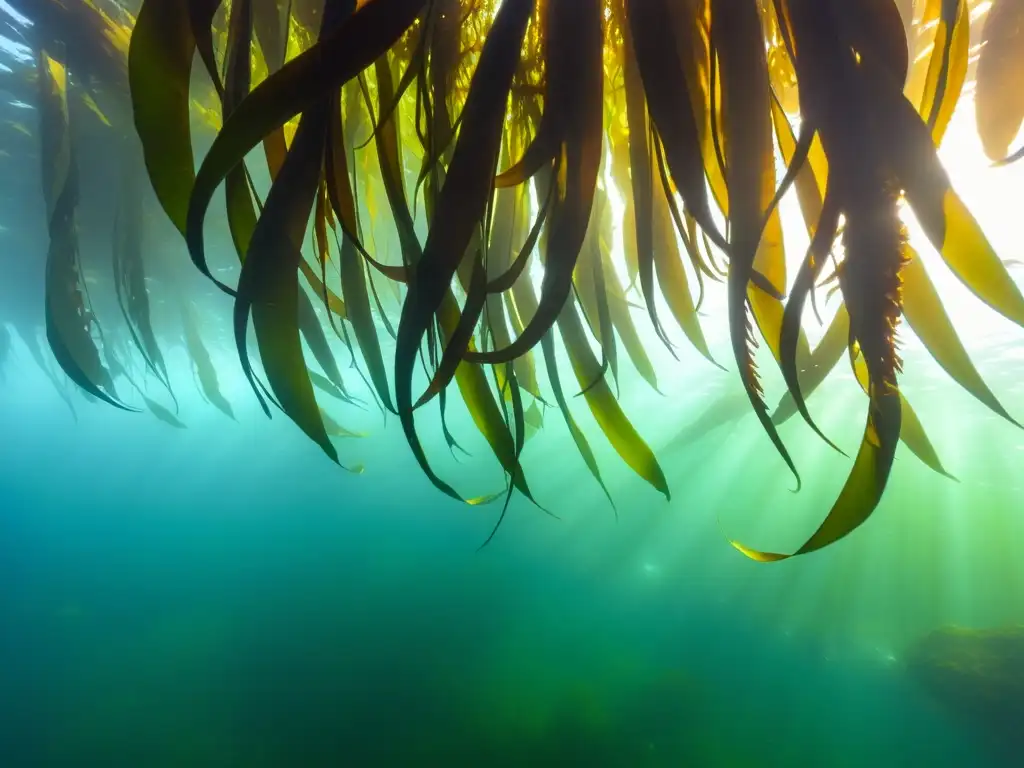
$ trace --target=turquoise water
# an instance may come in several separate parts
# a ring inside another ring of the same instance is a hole
[[[239,425],[198,403],[182,404],[187,430],[77,400],[78,424],[43,376],[21,361],[0,405],[2,502],[0,744],[7,765],[794,765],[1005,765],[999,744],[926,693],[905,672],[901,654],[916,635],[953,620],[1004,621],[1020,615],[1009,591],[986,594],[994,562],[968,541],[953,542],[946,509],[925,501],[938,482],[906,455],[884,507],[862,533],[820,555],[769,567],[748,562],[726,544],[713,513],[760,501],[762,515],[815,517],[814,485],[794,497],[782,471],[741,474],[744,457],[769,455],[750,418],[663,453],[677,497],[669,506],[623,472],[609,475],[618,521],[558,432],[529,442],[524,459],[541,499],[554,499],[559,521],[516,501],[492,545],[477,552],[498,511],[446,503],[416,470],[394,426],[343,445],[368,466],[359,478],[337,470],[281,417],[266,421],[247,397],[236,402]],[[439,464],[470,485],[494,469],[479,458]],[[453,429],[470,444],[467,419],[458,416]],[[988,519],[994,510],[972,509],[971,517]],[[826,489],[843,480],[822,474]],[[806,454],[824,463],[814,442]]]
[[[901,445],[883,502],[868,524],[823,552],[770,565],[751,562],[729,545],[730,537],[764,550],[794,551],[820,523],[849,473],[850,458],[830,450],[796,417],[780,428],[803,476],[801,492],[751,414],[734,371],[719,372],[670,330],[679,360],[659,344],[642,309],[632,315],[659,379],[656,393],[619,354],[622,408],[658,455],[673,493],[670,502],[633,474],[608,445],[575,388],[565,383],[574,414],[590,440],[615,508],[589,474],[556,409],[544,412],[544,429],[526,443],[522,464],[542,511],[517,495],[490,545],[501,501],[476,507],[452,502],[431,486],[413,459],[396,420],[322,398],[320,404],[354,436],[334,441],[346,467],[365,466],[361,475],[338,469],[279,412],[266,420],[240,370],[230,328],[230,302],[195,274],[180,241],[147,191],[145,259],[154,319],[185,429],[88,401],[57,372],[42,335],[43,267],[47,244],[33,106],[3,92],[0,194],[0,766],[91,768],[322,766],[1002,766],[1020,762],[1015,713],[1024,711],[1024,634],[1001,656],[963,640],[966,657],[940,657],[921,667],[923,641],[954,626],[968,633],[1024,626],[1023,434],[959,390],[902,327],[903,387],[953,481],[930,470]],[[170,408],[170,399],[134,358],[108,285],[115,171],[97,125],[78,161],[87,186],[78,212],[85,282],[110,344],[153,399]],[[929,253],[921,254],[982,374],[1013,415],[1024,419],[1024,333],[985,308]],[[1019,259],[1019,198],[1024,166],[990,170],[973,135],[969,101],[953,121],[943,160],[1000,254]],[[448,424],[467,455],[448,452],[435,407],[416,417],[433,468],[467,497],[501,492],[505,479],[453,387]],[[809,402],[818,425],[850,456],[863,432],[865,399],[843,361]],[[202,401],[181,338],[180,295],[189,297],[236,421]],[[730,361],[722,291],[711,286],[700,319],[716,360]],[[229,282],[237,277],[236,260],[218,208],[208,243],[215,272]],[[781,204],[792,268],[807,244],[795,201]],[[0,31],[3,67],[28,66],[32,52]],[[332,344],[352,394],[372,400],[341,343]],[[762,348],[758,359],[772,407],[784,389],[774,363]],[[394,232],[377,232],[380,253],[397,259]],[[118,393],[134,406],[143,402],[122,377]],[[389,369],[394,345],[379,327]],[[821,333],[807,315],[812,342]]]

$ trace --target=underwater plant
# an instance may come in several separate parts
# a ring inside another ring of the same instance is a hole
[[[974,83],[978,134],[993,162],[1012,163],[1024,153],[1012,146],[1024,118],[1024,1],[1006,0],[191,0],[144,0],[137,5],[91,0],[13,0],[12,7],[34,21],[26,35],[37,54],[42,169],[50,232],[45,319],[50,345],[67,376],[95,397],[123,407],[101,354],[103,335],[90,310],[76,259],[77,135],[86,121],[126,149],[113,251],[117,299],[143,367],[174,397],[151,317],[135,187],[143,163],[158,202],[197,269],[233,301],[233,337],[244,372],[266,414],[278,407],[335,462],[341,463],[332,437],[352,435],[319,407],[316,391],[361,408],[344,384],[327,331],[343,343],[381,410],[396,415],[419,467],[439,491],[468,505],[503,500],[500,521],[514,491],[534,500],[520,458],[548,406],[558,409],[591,475],[606,490],[591,445],[572,414],[556,347],[560,339],[579,392],[604,436],[627,466],[668,499],[669,478],[618,402],[620,350],[655,391],[658,378],[630,309],[640,305],[655,336],[672,350],[665,324],[672,322],[712,366],[703,326],[724,326],[747,403],[800,487],[800,474],[777,428],[796,413],[835,451],[810,414],[806,401],[845,356],[867,399],[863,437],[847,480],[819,528],[792,554],[732,544],[754,560],[775,561],[821,549],[850,534],[872,514],[884,493],[899,440],[935,471],[948,476],[911,404],[900,390],[899,330],[904,320],[951,377],[988,408],[1016,425],[975,367],[900,217],[907,206],[950,271],[982,301],[1017,325],[1024,325],[1024,296],[952,184],[936,153],[966,85]],[[416,411],[437,406],[448,447],[459,449],[445,422],[446,399],[456,390],[508,479],[502,493],[467,498],[436,473],[417,430]],[[203,396],[231,417],[185,290],[168,279]],[[793,190],[811,243],[795,275],[788,275],[779,201]],[[240,270],[233,285],[211,266],[211,209],[220,198]],[[813,349],[804,328],[807,303],[818,314],[818,292],[837,293],[842,305]],[[754,352],[762,343],[771,353],[788,391],[773,410],[767,402]],[[700,313],[707,283],[722,283],[728,303],[722,316]],[[149,409],[165,421],[175,416],[144,395]],[[250,320],[263,372],[250,360]],[[611,232],[617,223],[623,232],[622,265]],[[322,372],[310,370],[303,340]]]

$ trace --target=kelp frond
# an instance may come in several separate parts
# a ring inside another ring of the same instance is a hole
[[[526,438],[540,427],[540,404],[557,406],[589,471],[608,494],[590,444],[571,412],[555,343],[562,342],[579,392],[607,441],[635,473],[668,499],[670,480],[617,401],[621,351],[655,391],[659,381],[630,309],[639,303],[650,331],[675,354],[668,327],[676,324],[699,354],[716,365],[704,336],[709,322],[726,327],[740,382],[768,437],[799,483],[798,469],[776,427],[797,412],[827,443],[805,402],[844,356],[868,398],[864,436],[848,480],[823,525],[796,553],[811,552],[846,536],[869,517],[883,494],[900,439],[934,470],[947,474],[899,385],[898,331],[904,317],[934,358],[972,395],[1013,422],[977,373],[900,220],[901,206],[911,207],[933,247],[960,280],[995,311],[1024,326],[1024,299],[946,175],[936,152],[968,84],[976,91],[978,133],[991,160],[1010,163],[1024,152],[1012,146],[1024,117],[1024,6],[1017,0],[500,0],[148,0],[115,17],[89,0],[40,0],[41,51],[66,38],[65,64],[89,83],[130,90],[132,116],[113,125],[137,133],[152,189],[198,270],[232,298],[237,355],[265,411],[276,405],[335,462],[334,437],[350,435],[317,404],[316,390],[353,405],[316,309],[343,344],[382,411],[395,413],[421,470],[442,493],[470,505],[518,492],[534,499],[520,460]],[[74,272],[74,163],[64,133],[58,59],[41,52],[46,188],[51,215],[51,341],[69,375],[95,395],[117,403],[96,351]],[[506,477],[505,492],[469,498],[436,473],[417,430],[417,410],[436,404],[449,448],[458,446],[443,419],[453,384]],[[122,208],[115,259],[125,315],[146,365],[170,387],[148,320],[137,241]],[[231,282],[210,268],[209,211],[222,184],[240,276]],[[231,416],[189,302],[183,300],[184,335],[204,397]],[[811,243],[795,275],[788,276],[779,199],[794,190]],[[805,309],[824,285],[842,300],[821,341],[812,350],[804,331]],[[766,401],[755,351],[762,344],[778,366],[788,391],[773,411]],[[724,317],[700,318],[705,288],[724,281],[728,305]],[[625,283],[620,281],[613,240],[613,198],[621,201]],[[246,337],[251,318],[266,384],[258,378]],[[788,557],[734,544],[756,560]],[[382,351],[381,332],[396,338],[392,360]],[[67,31],[79,19],[88,31],[80,40]],[[307,368],[303,339],[322,372]]]

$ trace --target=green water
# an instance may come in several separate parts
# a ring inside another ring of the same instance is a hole
[[[524,463],[538,499],[561,517],[555,520],[517,498],[492,545],[477,551],[496,520],[497,506],[467,508],[441,498],[415,468],[395,424],[380,430],[378,414],[363,417],[375,435],[341,443],[345,457],[366,463],[365,475],[350,476],[332,466],[281,417],[267,422],[234,379],[238,425],[199,403],[182,404],[188,431],[79,401],[77,425],[42,375],[27,366],[7,383],[2,405],[0,564],[0,749],[5,765],[111,766],[432,765],[1007,765],[1006,744],[915,681],[905,668],[906,650],[926,632],[949,623],[985,627],[1023,622],[1019,465],[1024,439],[1012,428],[993,421],[935,374],[922,382],[919,411],[956,482],[939,478],[901,448],[893,481],[877,516],[848,540],[817,555],[773,565],[752,564],[728,545],[725,533],[762,546],[793,547],[816,523],[843,481],[848,460],[830,453],[796,420],[785,427],[806,481],[799,495],[750,415],[683,444],[673,440],[720,383],[701,373],[666,381],[664,407],[642,408],[646,394],[633,382],[638,425],[659,449],[675,494],[670,504],[598,451],[617,509],[617,519],[550,411],[545,434],[528,442]],[[501,477],[477,444],[467,416],[455,408],[452,428],[474,456],[455,462],[425,427],[438,468],[468,491],[488,491]],[[856,443],[862,398],[841,374],[813,399],[823,428],[849,451]],[[1013,394],[1012,359],[993,383]]]
[[[863,429],[866,402],[844,361],[809,402],[817,423],[849,456],[830,451],[797,417],[780,428],[802,474],[801,492],[736,391],[736,371],[718,372],[674,334],[678,361],[656,341],[644,311],[632,313],[659,378],[655,393],[622,358],[620,402],[661,462],[673,493],[669,502],[624,467],[566,383],[574,414],[589,437],[616,508],[589,475],[556,409],[546,411],[544,431],[527,442],[522,463],[542,511],[516,496],[493,542],[478,552],[499,518],[500,504],[462,506],[437,493],[418,469],[394,419],[322,402],[343,426],[370,436],[336,441],[344,463],[366,465],[361,477],[337,469],[279,413],[267,421],[240,372],[230,332],[230,304],[193,273],[178,236],[155,212],[146,223],[154,312],[186,430],[88,402],[69,388],[64,401],[34,361],[25,337],[40,342],[45,223],[40,189],[24,194],[19,181],[38,176],[40,158],[15,151],[0,185],[0,404],[0,766],[90,768],[328,766],[993,766],[1018,764],[1021,745],[1011,715],[1024,709],[1024,654],[989,660],[1014,695],[974,671],[958,686],[938,688],[913,670],[914,651],[931,632],[954,625],[977,630],[1024,625],[1024,435],[961,392],[902,328],[903,386],[953,481],[935,474],[901,445],[884,501],[869,522],[843,542],[814,555],[769,565],[752,563],[728,544],[731,537],[761,549],[793,551],[815,530],[843,485]],[[1024,334],[979,305],[948,273],[932,274],[981,372],[1011,413],[1024,420]],[[1023,167],[975,173],[985,162],[976,146],[954,173],[958,188],[1002,255],[1019,258],[1019,214]],[[458,398],[452,395],[448,423],[469,456],[452,457],[441,438],[436,408],[416,419],[434,469],[467,497],[499,492],[505,480]],[[180,340],[180,318],[168,280],[194,300],[236,423],[200,400]],[[109,273],[110,199],[87,193],[79,213],[87,283]],[[702,319],[715,359],[730,363],[721,292],[710,288]],[[235,259],[224,227],[209,240],[214,267],[234,277]],[[783,202],[791,263],[807,243],[792,200]],[[84,151],[81,174],[99,186],[113,175],[107,157]],[[761,348],[758,358],[771,406],[783,391],[774,364]],[[713,431],[687,431],[695,419],[722,403],[726,417]],[[111,297],[95,292],[96,312],[111,329],[121,318]],[[30,108],[7,103],[4,115],[31,125]],[[369,400],[364,384],[346,367],[345,384]],[[964,133],[962,113],[950,128],[954,147]],[[821,330],[807,317],[812,341]]]

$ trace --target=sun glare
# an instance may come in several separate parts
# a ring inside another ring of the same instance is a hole
[[[973,83],[968,83],[949,125],[939,155],[956,191],[976,218],[995,249],[1011,272],[1024,269],[1024,248],[1021,244],[1021,215],[1018,191],[1024,181],[1024,163],[997,167],[985,155],[976,127]],[[1013,332],[1014,326],[976,298],[946,266],[924,233],[909,207],[901,202],[902,217],[906,225],[910,243],[921,257],[959,332],[971,351],[985,347]],[[779,202],[790,284],[806,252],[809,240],[795,192],[791,191]],[[602,180],[613,211],[614,265],[623,284],[628,284],[622,240],[621,222],[625,209],[625,201],[607,169]],[[806,329],[813,342],[823,330],[814,323]],[[825,306],[824,315],[831,315],[839,300],[834,296]],[[533,274],[539,288],[543,268],[537,265]],[[780,178],[786,169],[780,154],[778,158]],[[799,120],[794,119],[794,128],[798,130]],[[606,160],[606,168],[610,165],[610,155]]]

